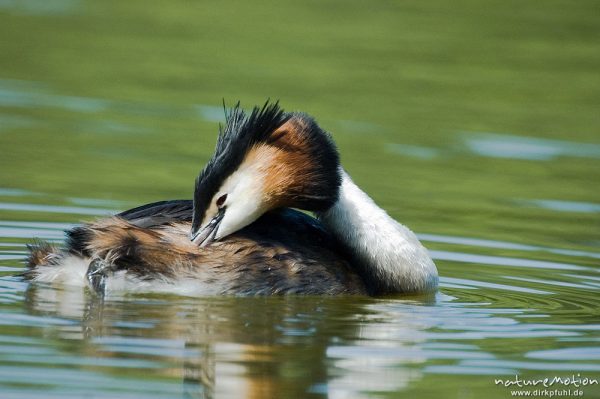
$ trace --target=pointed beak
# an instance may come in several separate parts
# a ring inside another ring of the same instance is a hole
[[[218,230],[219,225],[223,218],[225,214],[225,208],[221,208],[215,217],[205,226],[194,232],[194,231],[191,232],[190,237],[191,241],[195,243],[201,247],[203,247],[214,241]]]

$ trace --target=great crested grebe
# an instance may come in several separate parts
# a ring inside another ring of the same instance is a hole
[[[360,294],[418,293],[435,290],[438,282],[437,270],[427,251],[409,229],[394,220],[357,186],[340,166],[338,153],[331,138],[310,116],[300,113],[286,113],[276,104],[267,103],[261,108],[255,107],[248,116],[238,105],[226,113],[225,127],[220,132],[214,154],[196,180],[193,200],[178,200],[150,203],[68,231],[66,247],[61,250],[45,243],[32,244],[25,276],[33,281],[88,285],[101,294],[116,291],[156,291],[195,295]],[[316,212],[316,218],[289,208],[296,208]]]

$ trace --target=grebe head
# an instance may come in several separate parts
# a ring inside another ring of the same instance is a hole
[[[321,129],[310,116],[299,113],[286,113],[278,105],[267,102],[262,108],[255,107],[248,116],[238,105],[226,113],[225,127],[220,129],[215,152],[196,180],[191,238],[196,244],[205,245],[212,241],[218,240],[252,223],[268,210],[283,207],[293,207],[311,211],[323,211],[328,209],[337,201],[341,182],[338,153],[333,142],[327,133]]]

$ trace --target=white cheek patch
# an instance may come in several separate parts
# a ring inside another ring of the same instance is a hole
[[[268,161],[268,157],[256,158],[258,157],[248,157],[232,175],[227,178],[222,186],[219,190],[220,195],[227,194],[227,199],[225,203],[225,213],[222,221],[220,222],[215,239],[220,239],[239,230],[248,225],[257,219],[267,210],[264,195],[265,166]],[[217,211],[215,207],[213,218]],[[207,217],[206,224],[210,221]]]
[[[237,231],[250,224],[260,217],[265,211],[260,201],[256,201],[252,198],[248,198],[248,200],[239,202],[228,207],[225,212],[225,215],[218,228],[215,239],[218,240]]]
[[[266,175],[275,160],[275,154],[269,146],[260,145],[252,148],[239,166],[230,176],[226,178],[217,192],[213,197],[201,225],[204,230],[219,213],[216,203],[223,195],[227,196],[223,206],[225,210],[223,218],[219,224],[214,237],[217,240],[235,232],[253,222],[269,209],[266,202],[265,187]]]

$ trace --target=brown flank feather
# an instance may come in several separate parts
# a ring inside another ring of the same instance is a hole
[[[314,219],[297,211],[283,209],[265,214],[253,224],[226,238],[203,248],[194,245],[189,239],[190,222],[182,221],[164,224],[151,228],[143,228],[119,217],[114,217],[81,226],[86,240],[82,256],[91,257],[90,263],[101,261],[107,277],[118,271],[125,271],[127,275],[142,280],[159,280],[175,284],[182,278],[200,278],[199,282],[219,285],[221,294],[241,295],[326,294],[330,295],[349,294],[366,294],[364,283],[347,262],[336,250],[337,246],[329,234],[322,230]],[[57,266],[64,257],[75,254],[72,247],[61,250],[41,243],[30,256],[30,270],[25,277],[34,278],[37,266]]]

